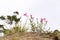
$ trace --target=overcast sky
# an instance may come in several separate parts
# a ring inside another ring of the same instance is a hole
[[[24,13],[28,12],[26,13],[30,14],[34,15],[33,16],[37,18],[42,18],[40,17],[44,18],[47,18],[48,22],[48,27],[52,28],[50,29],[52,30],[59,29],[60,31],[60,0],[0,0],[0,15],[12,15],[14,11],[18,11],[20,14],[21,17]]]

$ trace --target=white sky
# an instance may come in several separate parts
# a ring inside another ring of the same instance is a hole
[[[60,0],[0,0],[0,15],[9,15],[13,14],[14,11],[18,11],[19,12],[21,16],[25,13],[28,12],[26,13],[31,14],[35,17],[39,17],[38,18],[44,17],[47,18],[48,22],[48,27],[52,28],[50,29],[52,30],[59,29],[60,31]]]

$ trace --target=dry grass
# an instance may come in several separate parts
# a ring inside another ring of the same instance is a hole
[[[0,38],[0,40],[53,40],[53,36],[52,38],[49,34],[42,33],[38,33],[34,32],[33,34],[33,32],[29,32],[25,33],[21,32],[23,33],[16,33],[8,35],[6,35],[2,38]]]

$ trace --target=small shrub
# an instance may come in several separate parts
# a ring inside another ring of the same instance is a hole
[[[60,32],[57,30],[56,30],[52,33],[55,35],[56,35]]]
[[[16,33],[17,32],[26,32],[27,30],[27,29],[23,27],[24,28],[17,26],[15,27],[13,27],[12,32]]]
[[[7,29],[5,29],[4,32],[4,34],[11,34],[13,32],[11,30]]]

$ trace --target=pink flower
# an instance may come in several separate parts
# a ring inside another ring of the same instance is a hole
[[[40,21],[42,23],[46,23],[47,25],[48,20],[47,22],[46,18],[41,18]]]
[[[31,16],[33,15],[30,15],[31,19],[33,19],[35,18]]]
[[[43,22],[43,18],[42,19],[41,17],[40,22]]]
[[[32,17],[32,15],[29,16]]]
[[[46,19],[47,18],[43,18],[44,22]]]
[[[24,16],[27,16],[27,13],[25,13]]]

